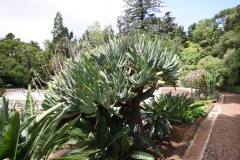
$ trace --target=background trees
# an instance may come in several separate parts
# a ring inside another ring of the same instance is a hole
[[[171,16],[171,12],[166,12],[161,18],[160,13],[163,1],[158,0],[125,0],[126,4],[125,8],[123,8],[123,16],[119,17],[118,20],[119,33],[115,34],[111,26],[102,29],[98,21],[88,27],[81,37],[79,41],[73,40],[73,35],[63,23],[63,18],[60,12],[57,12],[54,19],[53,28],[51,32],[53,36],[51,40],[46,40],[44,50],[42,50],[37,42],[32,41],[28,43],[21,42],[13,33],[9,33],[0,40],[0,54],[12,58],[20,64],[27,68],[29,72],[33,68],[39,72],[43,79],[48,79],[46,74],[42,68],[49,68],[50,74],[54,74],[54,68],[56,68],[54,60],[60,58],[63,60],[70,57],[69,53],[70,53],[69,49],[73,46],[79,50],[90,51],[98,46],[109,42],[108,41],[109,37],[120,36],[138,32],[150,34],[154,37],[156,35],[162,35],[163,45],[173,52],[178,54],[183,62],[182,65],[182,78],[189,71],[197,69],[197,65],[198,61],[207,56],[211,56],[224,61],[224,68],[233,69],[226,73],[232,74],[225,76],[224,84],[220,85],[227,85],[227,83],[238,84],[239,82],[237,76],[234,81],[228,80],[236,70],[235,67],[230,67],[230,63],[240,47],[240,24],[238,20],[240,16],[239,11],[240,6],[223,10],[216,14],[214,17],[201,20],[199,22],[191,24],[188,28],[187,34],[182,26],[178,26],[174,21],[175,18]],[[56,52],[58,57],[58,58],[54,57]],[[40,64],[44,61],[44,65]]]
[[[14,58],[8,57],[5,55],[0,55],[0,78],[2,81],[2,83],[0,87],[12,87],[16,86],[21,87],[25,87],[29,82],[30,78],[29,71],[24,66],[17,62]]]
[[[55,54],[55,53],[62,54],[67,57],[70,57],[69,52],[69,44],[73,38],[73,32],[69,32],[67,27],[64,26],[63,22],[63,18],[60,12],[57,12],[57,13],[54,19],[54,23],[53,28],[51,32],[53,37],[52,40],[51,44],[47,46],[51,47],[51,52]]]
[[[0,62],[1,69],[0,78],[2,82],[2,86],[0,86],[1,87],[5,88],[6,87],[26,87],[28,83],[32,80],[33,73],[32,72],[33,69],[38,72],[39,76],[44,80],[48,79],[47,78],[46,74],[43,67],[42,60],[45,60],[43,56],[43,53],[40,48],[37,42],[32,41],[31,43],[22,42],[18,39],[14,39],[15,36],[11,33],[8,33],[0,42],[0,54],[1,60],[0,58],[1,64]]]
[[[223,10],[216,14],[213,18],[209,19],[205,19],[193,24],[189,26],[188,31],[188,35],[189,41],[187,46],[181,53],[181,58],[185,65],[182,65],[182,70],[186,69],[186,64],[192,64],[196,65],[196,63],[203,65],[200,66],[205,66],[204,69],[209,72],[211,69],[215,74],[219,85],[229,85],[227,84],[235,85],[240,83],[239,80],[238,72],[230,66],[234,63],[232,58],[236,56],[240,47],[240,43],[239,20],[239,13],[240,5],[233,8]],[[199,46],[197,50],[193,51],[193,46]],[[233,72],[238,73],[233,75]],[[197,69],[195,67],[191,69]]]
[[[114,37],[114,32],[111,26],[106,27],[103,29],[101,28],[100,23],[96,21],[92,25],[88,26],[87,30],[84,32],[80,40],[79,41],[81,48],[81,50],[85,51],[89,51],[101,45],[105,44],[109,42],[109,39]]]

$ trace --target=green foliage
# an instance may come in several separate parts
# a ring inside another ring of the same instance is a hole
[[[192,110],[187,110],[185,114],[184,115],[184,120],[190,123],[194,123],[197,118],[201,116],[203,116],[203,114],[207,111],[207,107],[205,105],[204,107],[201,101],[201,105],[203,106],[200,106]]]
[[[134,151],[132,155],[131,156],[132,158],[136,159],[140,159],[143,160],[141,159],[148,160],[154,160],[155,159],[152,155],[142,151]]]
[[[25,68],[14,59],[10,57],[8,57],[4,55],[0,55],[0,78],[1,78],[3,82],[2,87],[7,86],[7,84],[10,84],[14,86],[26,86],[29,81],[29,73],[27,69]]]
[[[231,31],[225,32],[224,33],[219,39],[219,42],[214,44],[213,46],[212,55],[214,56],[218,56],[219,58],[223,58],[224,54],[226,54],[227,50],[230,49],[234,49],[232,48],[238,49],[240,46],[239,37],[240,39],[240,34],[236,34],[232,29]]]
[[[183,50],[181,58],[185,64],[189,65],[202,63],[201,66],[205,66],[199,68],[199,64],[197,69],[204,69],[207,73],[211,70],[215,73],[217,85],[228,85],[226,84],[234,85],[238,85],[240,77],[238,72],[239,68],[235,70],[230,65],[234,59],[232,53],[240,47],[240,41],[239,22],[240,16],[239,11],[240,5],[237,6],[232,8],[222,10],[213,17],[214,18],[201,20],[197,23],[191,24],[188,29],[188,35],[190,42],[200,46],[199,50],[192,52],[189,51],[193,51],[191,46],[189,46]],[[180,76],[184,78],[186,71],[186,66],[184,64],[181,69],[185,72]],[[214,57],[209,57],[210,54]],[[231,54],[228,52],[232,52]]]
[[[165,136],[170,136],[170,131],[169,126],[171,129],[170,121],[174,121],[181,122],[185,120],[192,123],[194,119],[195,118],[199,117],[202,113],[202,111],[205,111],[204,108],[197,108],[204,105],[203,104],[195,103],[194,99],[190,98],[187,98],[187,94],[182,93],[184,94],[173,96],[171,92],[170,92],[166,94],[161,94],[160,96],[156,98],[156,100],[148,104],[145,103],[143,107],[142,108],[142,113],[143,119],[146,123],[145,128],[149,130],[149,133],[150,137],[158,137],[161,139]]]
[[[2,97],[3,93],[4,95],[5,89],[5,88],[0,88],[0,97]],[[0,87],[3,85],[3,80],[2,82],[0,78]]]
[[[240,57],[240,49],[236,50],[229,50],[229,52],[227,52],[224,56],[224,63],[227,68],[228,78],[228,85],[239,85],[240,83],[240,63],[239,65]]]
[[[124,123],[121,119],[117,119],[117,117],[111,117],[108,115],[107,117],[103,116],[99,117],[98,124],[96,130],[92,123],[92,122],[96,122],[91,118],[80,118],[80,123],[77,123],[79,127],[71,129],[69,133],[72,135],[67,143],[65,144],[77,146],[79,149],[74,150],[60,158],[67,159],[81,157],[92,159],[111,159],[120,160],[129,157],[133,157],[137,159],[141,159],[141,157],[153,158],[153,156],[141,151],[135,151],[132,153],[127,153],[132,145],[134,141],[134,137],[130,134],[130,128],[124,124]],[[141,136],[146,142],[153,146],[156,151],[161,154],[155,144],[149,139],[147,137]],[[82,153],[78,150],[84,150]],[[118,123],[118,126],[114,125]]]
[[[7,158],[14,159],[16,158],[17,148],[19,138],[20,130],[20,117],[18,112],[15,112],[14,116],[9,118],[13,120],[11,120],[8,126],[2,125],[2,124],[0,125],[4,127],[1,127],[1,134],[0,149],[1,147],[0,154],[0,158]],[[6,110],[7,108],[4,104],[3,109],[3,110],[6,114],[7,111]],[[5,123],[7,119],[5,116],[6,119],[5,120],[3,116],[1,116],[2,118],[0,119],[4,121],[1,122]],[[6,102],[5,98],[4,100],[3,98],[4,103]],[[6,130],[6,132],[2,131],[5,130]]]
[[[119,32],[120,35],[126,35],[130,33],[136,33],[148,31],[151,32],[155,32],[152,30],[157,30],[158,33],[160,28],[159,24],[160,18],[156,18],[156,14],[160,12],[161,3],[163,3],[159,0],[125,0],[123,1],[127,4],[126,5],[124,9],[124,14],[123,16],[118,18],[118,22]],[[168,16],[166,21],[173,17]],[[161,25],[163,29],[167,28],[162,25]]]
[[[187,43],[188,47],[183,49],[181,53],[180,52],[181,62],[182,60],[181,66],[180,79],[182,83],[183,86],[188,87],[190,86],[186,80],[186,77],[190,74],[196,70],[197,70],[197,65],[200,59],[207,55],[204,49],[197,43],[193,43],[189,41],[187,41]]]
[[[68,28],[63,25],[63,20],[62,16],[60,12],[57,12],[57,13],[54,19],[54,26],[51,32],[53,36],[53,42],[54,44],[58,42],[61,38],[66,37],[70,40],[73,38],[73,34],[71,31],[69,34],[68,29]]]
[[[227,70],[225,66],[224,65],[224,61],[218,58],[215,58],[211,56],[207,56],[203,58],[198,62],[198,64],[197,68],[201,70],[204,70],[209,73],[213,72],[215,76],[216,81],[216,85],[221,85],[225,84],[225,77],[227,74]]]
[[[9,111],[8,107],[9,105],[7,100],[3,96],[3,104],[0,116],[1,119],[0,124],[0,134],[1,132],[0,141],[0,159],[9,158],[15,160],[41,159],[42,158],[47,157],[55,145],[62,143],[67,140],[68,136],[66,134],[67,132],[79,118],[78,117],[69,123],[65,124],[60,128],[57,131],[56,128],[63,117],[65,113],[68,108],[64,108],[60,113],[56,114],[54,113],[57,108],[63,104],[59,104],[46,111],[43,111],[41,114],[37,115],[34,112],[35,108],[33,109],[32,99],[31,94],[31,89],[29,85],[29,87],[26,105],[25,111],[26,110],[25,118],[21,120],[18,112],[14,112],[14,109]]]
[[[240,86],[228,86],[228,92],[240,94]]]
[[[192,41],[196,43],[200,43],[198,44],[202,47],[212,46],[215,42],[216,43],[219,37],[219,32],[216,25],[214,25],[213,20],[209,19],[203,19],[205,20],[200,20],[196,25],[195,23],[194,30],[191,31]]]
[[[52,41],[47,40],[47,49],[49,49],[51,54],[57,54],[64,55],[64,57],[70,57],[70,47],[71,41],[73,38],[73,32],[69,32],[67,27],[64,26],[63,22],[63,18],[60,12],[57,12],[55,17],[54,19],[54,23],[53,28],[51,32],[52,36],[53,36]]]
[[[87,30],[84,32],[80,41],[81,50],[87,52],[101,45],[102,45],[106,44],[109,40],[114,34],[112,29],[111,26],[104,28],[106,29],[101,29],[100,23],[98,22],[94,22],[92,25],[88,26]]]
[[[179,63],[178,56],[168,52],[162,46],[161,42],[158,37],[153,41],[150,36],[136,34],[131,37],[124,37],[117,39],[110,40],[108,44],[100,46],[89,52],[78,54],[67,61],[60,71],[48,85],[49,89],[46,93],[43,105],[44,109],[48,109],[59,103],[64,102],[64,105],[58,108],[59,112],[66,106],[71,106],[66,113],[79,113],[81,116],[81,123],[78,130],[82,131],[82,134],[76,134],[83,136],[79,143],[88,144],[90,148],[94,147],[100,150],[94,154],[95,158],[102,157],[112,157],[121,159],[122,155],[125,154],[127,149],[133,144],[138,143],[139,149],[143,143],[141,138],[145,138],[141,117],[139,111],[139,103],[152,95],[157,85],[159,80],[164,81],[168,84],[173,84],[177,81]],[[137,130],[133,135],[128,135],[127,130],[134,128],[135,124],[139,126]],[[123,140],[127,140],[127,147],[122,147]],[[148,145],[154,145],[150,138]],[[161,152],[155,147],[157,154]],[[134,141],[130,140],[132,136]]]
[[[91,123],[93,119],[89,119],[81,118],[80,121],[79,128],[75,128],[69,132],[73,136],[79,136],[80,138],[76,141],[75,141],[73,145],[78,147],[81,148],[87,146],[86,148],[95,152],[91,154],[90,153],[89,158],[98,159],[106,159],[110,158],[119,159],[119,160],[123,158],[123,153],[128,150],[128,148],[132,145],[132,141],[128,135],[129,131],[129,127],[121,127],[119,128],[110,123],[112,121],[117,121],[114,119],[109,117],[101,116],[99,119],[96,129],[94,127]]]
[[[15,35],[11,33],[8,33],[5,37],[5,39],[14,39],[15,37]]]
[[[29,43],[21,42],[20,40],[16,39],[8,38],[6,38],[0,41],[0,78],[2,82],[2,85],[0,81],[0,86],[7,88],[10,87],[26,87],[28,83],[29,83],[32,76],[34,76],[33,71],[32,73],[33,70],[37,72],[39,77],[44,80],[48,79],[47,78],[46,74],[45,69],[50,67],[49,62],[45,68],[46,63],[43,63],[46,59],[48,63],[50,58],[51,57],[46,57],[44,56],[45,52],[41,52],[41,50],[37,42],[32,41]],[[8,36],[10,35],[5,35]]]
[[[164,98],[161,94],[161,96],[158,101],[159,102],[155,102],[148,104],[144,104],[144,107],[142,107],[142,118],[144,122],[146,122],[148,123],[144,126],[147,131],[148,129],[149,135],[152,139],[154,137],[158,137],[162,140],[163,136],[170,136],[170,131],[168,127],[172,128],[171,127],[170,123],[167,117],[168,117],[167,115],[170,111],[171,108],[167,108],[166,103],[165,105],[163,101],[160,101],[160,99]]]
[[[19,42],[18,40],[10,39],[5,39],[7,40],[0,41],[0,51],[1,55],[11,56],[15,56],[17,52],[18,47],[22,45],[23,42]]]
[[[224,30],[228,31],[231,30],[235,30],[233,29],[237,26],[235,25],[238,24],[240,19],[240,12],[239,14],[240,5],[237,6],[230,9],[227,9],[225,12],[226,17],[224,25]]]
[[[198,45],[200,44],[195,44],[191,42],[188,41],[187,44],[188,42],[188,47],[184,49],[183,50],[181,53],[181,59],[186,66],[186,64],[191,65],[196,65],[198,61],[202,58],[203,54],[202,56],[203,53],[202,48]]]

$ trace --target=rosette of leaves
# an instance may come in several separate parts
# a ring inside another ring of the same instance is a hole
[[[93,50],[89,53],[84,53],[78,54],[67,61],[63,67],[62,71],[56,75],[52,81],[47,84],[49,88],[46,92],[43,108],[46,109],[51,108],[53,104],[57,104],[60,102],[65,102],[65,105],[70,106],[68,113],[79,112],[89,115],[99,113],[101,108],[105,108],[111,115],[115,115],[119,117],[125,116],[126,115],[119,112],[122,107],[127,107],[131,110],[130,106],[126,106],[126,103],[135,101],[139,103],[143,100],[151,96],[159,80],[163,81],[168,84],[174,84],[178,77],[179,57],[168,52],[162,45],[159,39],[152,40],[150,36],[140,35],[136,35],[117,39],[110,40],[109,44],[101,46]],[[143,89],[147,90],[144,93]],[[147,86],[149,88],[143,88]]]
[[[171,127],[170,122],[172,121],[181,122],[185,120],[190,120],[191,124],[193,119],[189,119],[193,116],[195,109],[202,106],[205,104],[199,103],[195,103],[194,99],[190,97],[190,98],[187,97],[187,93],[178,94],[174,96],[173,97],[172,92],[170,92],[165,94],[160,94],[160,96],[156,98],[153,102],[147,104],[145,103],[141,110],[142,115],[143,119],[147,124],[145,125],[145,129],[149,130],[149,136],[152,137],[158,137],[161,139],[165,136],[170,136],[170,129]]]

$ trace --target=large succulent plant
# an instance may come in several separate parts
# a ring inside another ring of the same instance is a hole
[[[178,77],[179,57],[169,52],[162,46],[160,39],[151,40],[151,37],[143,35],[136,35],[134,36],[110,40],[109,44],[97,48],[88,53],[80,53],[68,60],[63,67],[62,71],[56,75],[52,81],[48,83],[49,88],[46,94],[43,106],[46,109],[50,108],[60,102],[65,102],[66,105],[70,105],[68,113],[80,111],[88,115],[97,113],[100,107],[106,108],[110,114],[114,114],[120,117],[122,116],[119,112],[121,107],[128,102],[133,101],[140,98],[141,101],[149,97],[159,81],[170,84],[174,84]]]
[[[46,92],[43,108],[48,109],[59,103],[64,102],[64,106],[59,106],[58,110],[61,111],[64,107],[68,106],[70,107],[67,112],[69,114],[81,114],[83,118],[88,118],[89,122],[97,129],[99,125],[99,121],[103,115],[107,118],[116,117],[121,119],[132,129],[139,125],[138,131],[134,132],[138,138],[146,139],[142,123],[139,106],[140,102],[150,97],[156,89],[158,84],[164,83],[174,85],[178,77],[179,60],[178,56],[168,52],[163,46],[159,37],[152,37],[145,35],[136,34],[136,35],[119,38],[110,40],[108,44],[99,47],[87,53],[86,52],[77,54],[69,59],[62,68],[62,70],[54,77],[52,81],[47,84],[49,88]],[[108,120],[106,125],[108,129],[114,124],[113,120]],[[141,141],[135,140],[134,146],[140,147],[142,145],[136,144]]]

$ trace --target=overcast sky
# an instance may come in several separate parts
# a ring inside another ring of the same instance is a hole
[[[16,37],[21,39],[21,41],[29,42],[31,40],[38,41],[42,47],[44,40],[52,38],[51,31],[53,27],[54,18],[58,10],[62,15],[64,24],[70,31],[73,31],[75,37],[79,38],[89,25],[93,24],[94,21],[99,21],[102,26],[112,25],[116,30],[116,20],[118,16],[122,15],[122,12],[124,4],[123,0],[0,0],[0,38],[3,38],[9,32],[13,33]],[[215,14],[224,9],[234,7],[240,4],[240,0],[168,0],[164,0],[164,5],[168,7],[163,8],[161,12],[172,11],[172,15],[176,18],[175,22],[179,25],[183,25],[186,29],[191,24],[205,18],[212,18]]]

